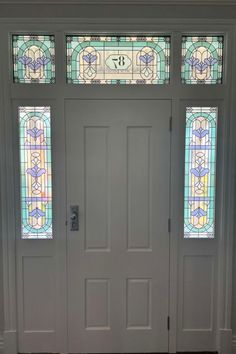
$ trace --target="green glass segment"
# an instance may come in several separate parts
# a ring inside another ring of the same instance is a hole
[[[51,139],[51,128],[50,107],[25,107],[19,107],[19,120],[20,164],[21,186],[21,237],[25,239],[47,239],[52,238],[52,182]]]
[[[187,84],[221,84],[223,81],[223,52],[224,36],[182,36],[182,62],[181,73],[182,83]]]
[[[55,83],[55,37],[52,35],[13,35],[12,39],[13,53],[13,81],[16,83]]]
[[[97,36],[85,35],[83,36],[69,35],[66,37],[67,55],[67,82],[74,84],[168,84],[170,79],[169,69],[170,55],[170,36]]]
[[[185,156],[185,172],[184,195],[184,238],[214,238],[215,230],[215,206],[216,174],[217,130],[217,119],[218,111],[216,107],[187,107],[186,112]]]

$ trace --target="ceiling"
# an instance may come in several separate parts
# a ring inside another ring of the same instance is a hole
[[[91,4],[95,5],[104,4],[114,4],[119,5],[117,4],[128,5],[132,4],[153,5],[176,5],[181,4],[188,5],[192,4],[193,5],[209,5],[213,4],[220,5],[236,5],[236,0],[0,0],[0,4],[23,4],[27,5],[28,4],[32,5],[41,4],[62,4],[66,5],[73,4],[82,4],[87,5]]]

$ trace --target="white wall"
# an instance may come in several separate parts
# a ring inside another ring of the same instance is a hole
[[[125,11],[120,7],[113,5],[86,7],[87,6],[71,7],[67,6],[65,7],[49,5],[47,8],[47,16],[46,14],[45,7],[41,5],[29,5],[25,7],[21,6],[20,8],[14,5],[3,5],[0,0],[0,18],[8,17],[32,17],[32,14],[41,17],[49,16],[47,17],[82,17],[86,18],[91,17],[95,18],[98,17],[104,18],[105,17],[120,18],[124,17],[129,18],[135,18],[135,13],[140,12],[144,17],[152,19],[156,17],[161,18],[176,18],[181,17],[194,18],[227,18],[236,19],[236,6],[214,7],[214,11],[212,11],[212,6],[202,6],[198,7],[194,6],[179,6],[178,8],[175,6],[160,6],[157,8],[142,6],[137,6],[135,11],[133,6],[127,6]],[[235,228],[234,256],[233,273],[233,296],[232,323],[233,335],[235,338],[235,354],[236,354],[236,226]],[[0,354],[1,354],[1,339],[4,326],[3,323],[3,293],[2,270],[2,251],[1,236],[0,238]]]
[[[236,226],[235,224],[234,241],[234,245],[233,252],[234,256],[233,265],[233,292],[232,309],[232,328],[233,334],[234,350],[233,354],[236,354]]]
[[[0,236],[0,354],[1,354],[2,340],[4,326],[3,315],[3,283],[2,260],[2,239]],[[0,225],[1,223],[1,214],[0,216]],[[0,235],[1,237],[1,232]]]

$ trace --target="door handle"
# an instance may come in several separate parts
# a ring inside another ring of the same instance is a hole
[[[79,206],[77,205],[73,205],[75,206],[70,206],[70,231],[78,231],[79,229]]]
[[[71,216],[71,218],[70,216],[71,221],[75,221],[76,220],[78,216],[77,213],[74,212]]]

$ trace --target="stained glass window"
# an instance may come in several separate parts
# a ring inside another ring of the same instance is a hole
[[[52,184],[51,161],[51,134],[50,111],[50,107],[19,107],[20,162],[21,184],[21,216],[22,238],[26,239],[47,239],[52,238]]]
[[[13,78],[15,83],[55,83],[55,39],[53,35],[14,35],[12,40],[13,44]]]
[[[223,36],[207,36],[203,37],[191,36],[182,36],[182,71],[181,75],[183,83],[188,84],[222,84],[223,66]]]
[[[188,107],[186,110],[186,125],[185,148],[185,175],[184,198],[184,238],[213,238],[215,225],[215,191],[216,161],[217,122],[217,107]]]
[[[138,36],[88,36],[67,36],[67,82],[75,84],[165,84],[169,83],[169,68],[170,46],[170,37],[166,36]]]

